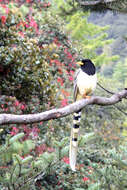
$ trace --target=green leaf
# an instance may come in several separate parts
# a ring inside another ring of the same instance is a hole
[[[27,157],[22,160],[22,164],[29,162],[34,158],[31,156],[29,156]]]
[[[100,184],[99,183],[95,183],[91,185],[90,185],[88,189],[89,190],[100,190]]]
[[[36,147],[35,146],[35,145],[33,141],[31,140],[26,140],[25,142],[24,140],[23,146],[23,150],[24,154],[30,153],[28,152]]]
[[[22,158],[17,154],[13,154],[13,159],[16,164],[17,162],[21,164],[22,162]]]
[[[45,169],[50,165],[48,164],[51,164],[53,162],[55,155],[54,153],[48,153],[46,152],[44,153],[39,157],[37,161],[35,161],[33,165],[34,167],[38,167],[40,170],[40,168],[44,170]]]
[[[9,139],[9,144],[11,144],[20,139],[24,136],[24,133],[18,133],[18,134]]]
[[[28,169],[23,169],[21,170],[21,174],[28,174],[26,175],[30,174],[28,173],[31,172],[32,169],[30,168]]]
[[[53,140],[53,142],[56,147],[60,147],[61,145],[61,143],[55,140],[54,142]]]
[[[42,165],[40,164],[43,164],[43,161],[41,160],[37,160],[39,161],[35,161],[33,165],[34,167],[38,167]]]
[[[22,151],[23,147],[23,145],[18,141],[14,142],[11,146],[12,150],[14,153],[18,153]]]
[[[29,10],[29,8],[24,5],[23,4],[20,8],[20,10],[24,15],[28,14]]]
[[[51,163],[54,159],[54,153],[48,153],[46,152],[42,154],[41,158],[45,160],[49,163]]]
[[[84,136],[81,136],[79,140],[79,144],[78,142],[79,146],[84,146],[84,144],[88,142],[90,140],[94,138],[94,133],[89,133]]]
[[[62,148],[61,153],[61,157],[63,157],[67,155],[68,155],[69,147],[70,146],[64,146],[66,147]]]
[[[68,142],[68,137],[65,137],[65,139],[64,137],[60,143],[61,147],[65,146]]]

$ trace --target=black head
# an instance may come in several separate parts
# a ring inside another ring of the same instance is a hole
[[[89,75],[94,75],[96,71],[96,69],[94,65],[90,59],[84,59],[80,62],[81,68],[82,70]]]

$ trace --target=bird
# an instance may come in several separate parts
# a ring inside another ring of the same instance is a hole
[[[96,88],[97,80],[96,69],[94,63],[89,59],[82,59],[82,60],[77,62],[78,65],[80,65],[80,67],[77,71],[74,78],[74,90],[73,94],[74,98],[74,101],[76,101],[80,100],[84,98],[90,98],[90,96],[89,96]],[[75,112],[73,118],[73,125],[71,129],[70,145],[69,154],[69,158],[70,166],[73,171],[76,171],[76,162],[78,146],[79,128],[81,116],[81,110]]]

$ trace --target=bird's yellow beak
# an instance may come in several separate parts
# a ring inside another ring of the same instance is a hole
[[[82,65],[83,65],[83,62],[80,61],[75,64]]]

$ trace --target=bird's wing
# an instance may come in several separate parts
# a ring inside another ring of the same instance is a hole
[[[78,74],[80,73],[81,69],[78,69],[76,73],[75,72],[74,81],[74,92],[73,93],[74,101],[76,101],[78,92],[77,79]]]

